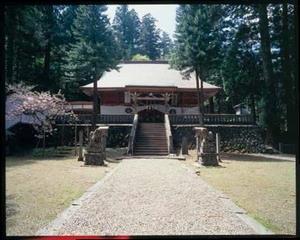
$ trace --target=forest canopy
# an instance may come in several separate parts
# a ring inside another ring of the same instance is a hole
[[[114,19],[111,23],[106,15],[107,6],[103,5],[15,5],[5,6],[5,72],[6,82],[10,84],[23,82],[29,85],[36,85],[38,91],[48,91],[55,93],[61,89],[67,100],[89,99],[80,91],[79,86],[94,81],[106,70],[115,69],[121,60],[168,60],[172,66],[186,73],[197,70],[202,80],[220,86],[223,90],[216,98],[215,106],[219,113],[232,113],[234,104],[245,103],[251,106],[252,112],[257,118],[261,126],[266,127],[268,136],[272,142],[285,134],[294,142],[297,132],[297,65],[298,59],[296,25],[298,10],[296,4],[284,2],[281,4],[231,5],[195,5],[179,5],[176,14],[176,30],[173,42],[168,34],[156,26],[156,19],[149,13],[140,18],[134,9],[129,10],[128,5],[121,5],[117,7]]]

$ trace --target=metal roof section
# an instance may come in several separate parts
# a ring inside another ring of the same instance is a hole
[[[118,64],[119,70],[113,70],[109,72],[105,72],[102,77],[97,83],[100,89],[111,88],[146,87],[176,88],[183,89],[196,89],[195,77],[194,73],[191,74],[190,79],[184,79],[183,75],[177,70],[171,69],[169,64],[165,63],[147,62],[149,63],[135,62],[130,63],[125,63]],[[217,90],[221,88],[208,83],[203,82],[203,88],[208,89],[212,89]],[[81,87],[82,90],[93,88],[93,83],[91,83]]]

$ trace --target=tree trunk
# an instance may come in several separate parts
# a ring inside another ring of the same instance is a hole
[[[295,132],[295,130],[293,122],[295,117],[296,109],[294,109],[294,101],[292,89],[292,80],[290,64],[289,43],[289,35],[288,18],[288,14],[287,3],[283,3],[282,22],[282,42],[281,40],[282,58],[283,76],[284,82],[283,80],[284,86],[284,101],[286,106],[287,112],[286,118],[287,120],[287,124],[288,134]]]
[[[45,129],[43,132],[43,158],[45,155]]]
[[[44,77],[46,85],[49,83],[50,83],[50,54],[51,48],[50,43],[51,42],[47,41],[47,45],[45,46],[44,59]]]
[[[250,102],[251,106],[251,112],[254,124],[255,122],[256,124],[256,115],[255,102],[255,98],[253,93],[252,92],[250,96],[251,100],[251,104]]]
[[[6,80],[9,84],[13,82],[13,72],[15,53],[15,49],[16,29],[16,23],[17,25],[16,18],[16,7],[14,6],[10,6],[6,8],[7,12],[6,16],[7,26],[6,25],[7,29],[6,28],[7,34],[7,42],[6,61]]]
[[[197,98],[198,102],[199,115],[200,115],[199,123],[202,127],[203,123],[203,111],[202,106],[201,93],[199,89],[199,73],[197,68],[195,71],[196,76],[195,80],[196,80]]]
[[[294,89],[292,89],[293,93],[294,97],[295,96],[294,100],[294,104],[295,116],[293,119],[293,125],[295,129],[293,142],[297,143],[298,134],[299,128],[299,116],[297,110],[297,104],[299,108],[299,96],[297,90],[298,92],[299,86],[299,67],[297,63],[299,63],[299,54],[298,56],[299,50],[299,44],[298,46],[299,40],[299,30],[298,23],[299,9],[298,2],[294,1],[293,7],[294,5],[293,25],[295,26],[294,39],[292,43],[292,48],[295,54],[295,62],[291,65],[293,66],[292,70],[293,74]]]
[[[46,43],[44,51],[44,73],[43,71],[44,77],[44,81],[45,85],[44,86],[45,90],[50,88],[49,87],[54,83],[50,82],[50,73],[51,49],[53,30],[53,6],[51,5],[45,7],[46,22],[45,27],[46,28],[45,33],[45,37]]]
[[[220,114],[221,112],[221,107],[222,109],[221,104],[221,94],[220,93],[216,96],[217,110],[218,108],[217,113]]]
[[[213,114],[214,112],[214,104],[213,97],[210,97],[209,100],[209,112]]]
[[[97,87],[97,80],[98,79],[94,78],[95,79],[93,83],[93,110],[92,125],[92,129],[95,130],[96,128],[96,120],[98,112],[98,104]]]
[[[263,90],[264,116],[264,121],[266,125],[267,130],[266,139],[266,144],[274,144],[274,138],[277,134],[279,127],[278,112],[276,100],[276,94],[275,90],[272,63],[270,45],[270,37],[268,25],[267,8],[267,4],[259,4],[257,8],[259,15],[259,29],[261,37],[261,51],[263,63],[263,71],[265,82],[265,86]]]
[[[203,79],[204,79],[201,73],[201,71],[198,76],[198,78],[200,77],[201,84],[200,85],[200,97],[201,105],[200,103],[201,109],[201,114],[202,120],[202,124],[204,124],[203,118],[204,112],[204,99],[203,84]]]

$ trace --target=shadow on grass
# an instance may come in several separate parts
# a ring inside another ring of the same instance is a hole
[[[222,168],[226,168],[226,166],[221,165],[224,163],[222,163],[216,166],[202,166],[200,167],[204,167],[208,169],[213,169]]]
[[[41,152],[33,151],[22,154],[11,156],[6,156],[6,168],[14,167],[17,166],[21,166],[29,164],[32,164],[43,161],[57,161],[74,160],[76,163],[77,161],[78,156],[74,156],[74,152],[71,152],[66,149],[72,149],[70,148],[62,148],[54,149],[48,148],[50,149],[46,149],[45,156],[40,156]],[[115,159],[122,156],[126,153],[125,148],[117,148],[115,149],[107,148],[107,158],[104,162],[113,163],[118,163],[121,161]],[[84,164],[83,160],[82,163]]]
[[[40,157],[34,157],[31,155],[26,155],[22,156],[6,156],[5,160],[6,164],[6,168],[12,167],[25,165],[30,164],[34,164],[34,163],[47,160],[47,161],[51,160],[52,161],[60,161],[69,160],[70,158],[74,158],[74,161],[77,161],[76,157],[74,155],[62,157],[54,157],[50,156]]]
[[[255,156],[239,154],[229,153],[222,153],[221,155],[221,159],[227,161],[225,160],[238,161],[244,161],[261,162],[290,162],[292,163],[293,161],[282,160],[280,159],[271,158],[267,158],[259,156]]]

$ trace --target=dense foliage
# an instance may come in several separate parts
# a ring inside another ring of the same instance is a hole
[[[177,10],[175,40],[174,44],[166,33],[156,27],[156,20],[148,13],[140,19],[135,11],[124,5],[117,7],[115,17],[110,25],[104,5],[13,5],[5,7],[5,74],[7,83],[23,83],[37,85],[36,90],[54,93],[61,89],[68,100],[85,100],[86,96],[80,91],[79,86],[99,79],[103,71],[115,68],[120,60],[144,60],[171,59],[172,65],[188,75],[195,70],[200,79],[222,87],[223,91],[215,98],[215,109],[220,113],[233,113],[233,106],[242,103],[249,104],[260,125],[267,129],[269,143],[276,141],[294,142],[297,134],[297,61],[298,57],[296,28],[297,8],[295,2],[281,4],[245,5],[180,5]]]
[[[291,66],[296,66],[296,36],[295,32],[296,20],[296,5],[284,3],[282,4],[238,5],[180,5],[177,10],[176,23],[175,45],[171,62],[174,67],[189,75],[192,71],[196,71],[202,80],[215,84],[223,88],[223,92],[216,97],[218,112],[228,112],[233,111],[233,105],[244,103],[251,106],[253,116],[258,118],[259,124],[267,129],[267,142],[273,144],[279,141],[294,142],[296,138],[297,126],[296,93],[296,69]]]
[[[117,39],[119,45],[122,53],[123,59],[128,60],[134,55],[138,53],[139,49],[140,22],[137,14],[134,9],[129,11],[127,5],[122,5],[117,7],[115,15],[113,22],[113,28],[115,32]]]

